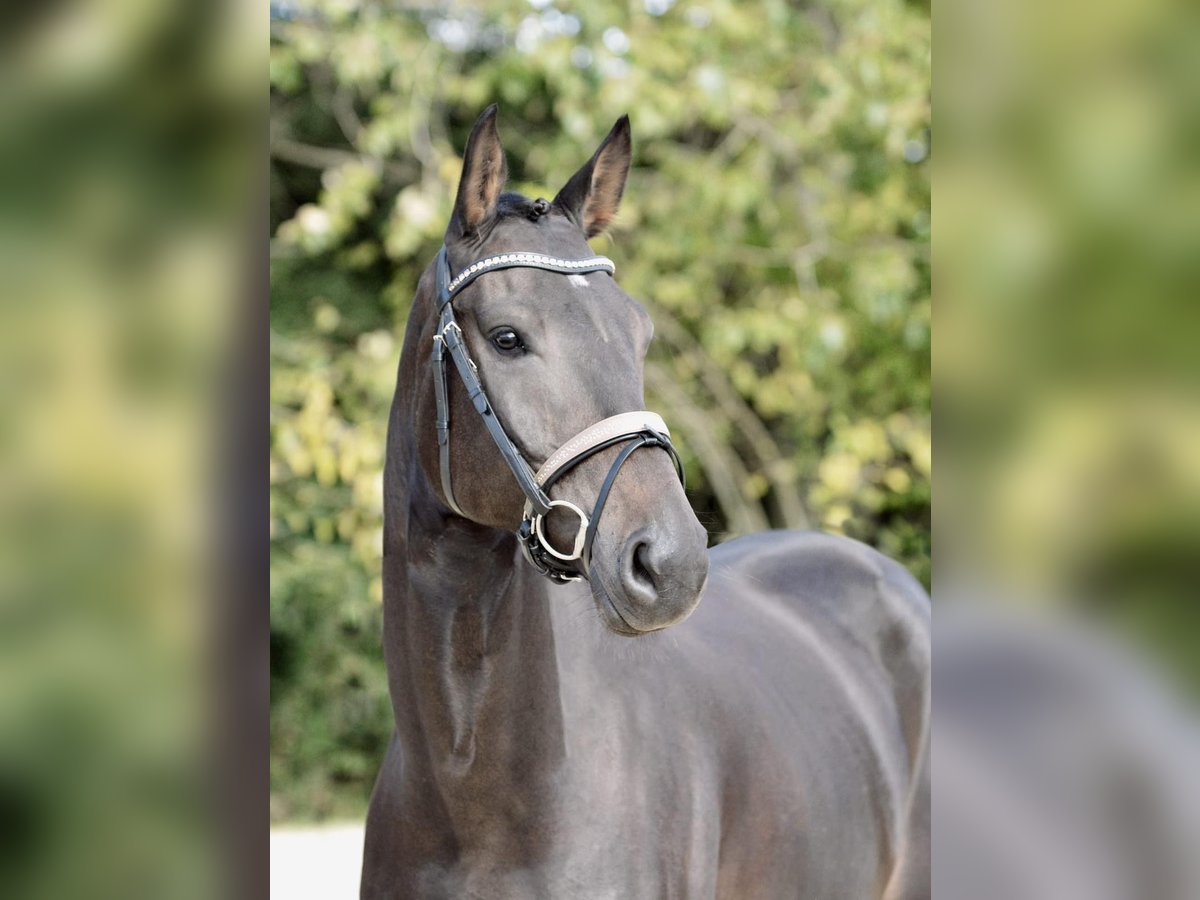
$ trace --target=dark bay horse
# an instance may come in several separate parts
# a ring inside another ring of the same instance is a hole
[[[445,247],[420,280],[407,329],[390,420],[385,478],[384,643],[396,728],[373,794],[367,821],[362,888],[364,898],[890,898],[929,896],[929,601],[901,566],[852,540],[815,534],[768,532],[706,549],[706,535],[686,501],[666,424],[643,406],[642,361],[653,330],[645,310],[616,286],[610,261],[594,255],[586,240],[604,230],[617,210],[630,164],[630,129],[625,117],[550,203],[503,192],[507,171],[492,107],[481,116],[470,137]]]

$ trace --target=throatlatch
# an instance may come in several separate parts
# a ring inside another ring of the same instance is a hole
[[[501,254],[477,261],[452,278],[444,244],[435,262],[439,322],[433,341],[433,358],[440,473],[445,500],[456,514],[466,517],[454,496],[450,468],[450,412],[445,355],[449,354],[473,404],[526,497],[523,519],[517,533],[524,555],[539,572],[557,584],[588,578],[592,547],[603,508],[621,467],[639,447],[663,447],[671,456],[680,479],[684,481],[683,467],[662,418],[648,410],[625,413],[597,422],[565,443],[534,473],[498,419],[486,395],[475,364],[468,352],[451,303],[457,293],[487,272],[520,267],[572,274],[616,271],[611,260],[601,256],[572,260],[525,252]],[[624,446],[612,464],[598,494],[590,516],[570,501],[551,499],[547,493],[561,477],[593,455],[623,442]],[[553,547],[546,534],[545,518],[555,508],[570,510],[580,522],[570,551],[565,553]]]

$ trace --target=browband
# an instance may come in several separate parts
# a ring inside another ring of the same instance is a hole
[[[535,474],[505,430],[491,406],[454,314],[451,300],[460,291],[486,272],[516,267],[535,268],[553,272],[581,274],[602,271],[613,274],[616,266],[606,256],[569,260],[531,252],[514,252],[487,257],[472,264],[452,278],[444,244],[435,261],[439,322],[433,341],[433,359],[440,475],[446,502],[456,514],[466,517],[454,496],[450,467],[450,409],[445,356],[448,351],[470,399],[526,497],[523,520],[517,534],[526,557],[542,574],[559,584],[588,576],[591,551],[601,512],[622,464],[641,446],[661,446],[669,452],[682,482],[683,468],[662,418],[653,412],[639,411],[620,414],[589,426],[553,453]],[[593,455],[620,442],[625,444],[606,476],[590,517],[570,501],[550,499],[546,491],[565,473]],[[567,508],[578,516],[580,522],[570,554],[555,549],[545,535],[544,518],[555,508]]]
[[[477,261],[468,267],[446,285],[447,299],[485,273],[502,269],[518,267],[535,268],[567,274],[605,271],[612,275],[615,271],[615,264],[607,257],[599,256],[575,260],[568,260],[530,252],[518,252],[497,255]]]

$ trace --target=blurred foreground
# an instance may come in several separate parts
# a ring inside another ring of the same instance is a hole
[[[934,680],[934,895],[982,900],[1182,900],[1196,896],[1200,885],[1200,860],[1195,851],[1200,829],[1200,738],[1193,717],[1120,644],[1077,623],[978,607],[939,609]]]
[[[266,894],[266,514],[261,477],[265,398],[265,300],[246,293],[256,270],[266,272],[252,219],[262,215],[259,192],[267,14],[234,2],[172,5],[109,3],[32,5],[5,28],[0,56],[0,653],[0,897],[28,900],[74,897],[162,900],[233,895],[233,871],[264,870],[245,881],[249,897]]]
[[[1195,7],[1103,1],[1053,5],[964,3],[942,10],[935,24],[940,50],[934,258],[939,294],[934,372],[939,406],[934,701],[934,867],[936,896],[1049,900],[1196,897],[1200,892],[1196,849],[1200,831],[1200,743],[1195,716],[1200,690],[1200,406],[1196,349],[1200,344],[1200,180],[1196,115],[1200,35]]]

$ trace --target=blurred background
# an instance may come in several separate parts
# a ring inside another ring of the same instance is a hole
[[[649,308],[658,335],[646,369],[647,403],[669,422],[685,457],[690,498],[715,542],[772,527],[816,528],[852,535],[903,561],[928,586],[930,573],[929,15],[926,5],[883,0],[798,4],[720,0],[598,0],[584,4],[544,0],[416,5],[336,1],[273,4],[271,55],[271,531],[272,817],[280,821],[361,815],[392,728],[380,644],[381,475],[386,424],[406,317],[418,278],[442,243],[470,127],[483,107],[496,100],[513,190],[552,198],[624,112],[632,118],[635,160],[615,228],[592,245],[616,260],[621,286]]]
[[[113,0],[32,5],[10,12],[0,40],[0,897],[267,897],[268,825],[357,815],[387,720],[380,673],[375,548],[378,455],[405,303],[443,228],[467,127],[484,104],[498,99],[515,185],[533,193],[555,191],[623,111],[633,115],[637,159],[619,228],[597,244],[659,320],[650,392],[681,434],[696,503],[716,538],[769,524],[839,529],[882,546],[928,582],[929,9],[884,2],[486,5],[149,3]],[[935,885],[945,897],[1195,897],[1196,874],[1200,408],[1196,358],[1200,245],[1200,24],[1194,4],[1103,0],[964,2],[938,8],[937,171],[939,550],[935,595]],[[277,896],[339,896],[320,876],[330,856],[304,832],[277,861]],[[271,512],[261,486],[265,416],[271,416]],[[354,896],[356,835],[332,837],[350,864],[342,895]],[[267,228],[274,307],[267,322]]]

